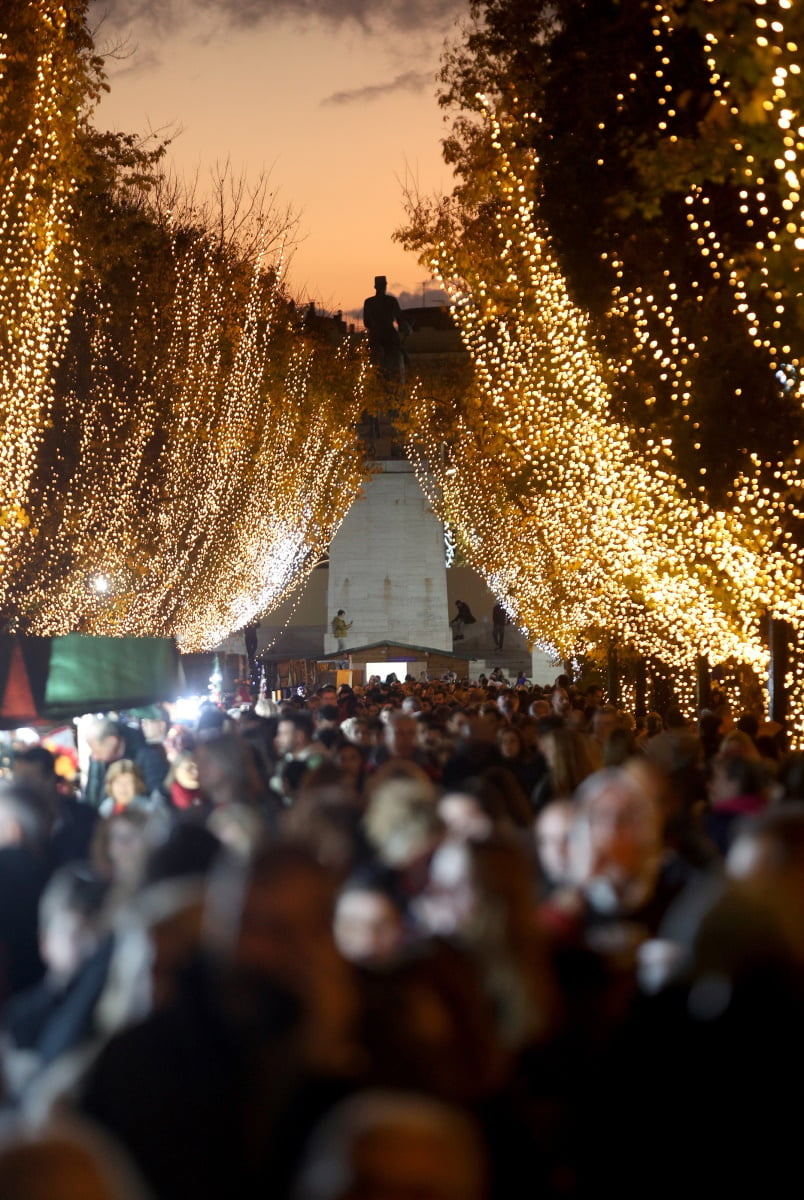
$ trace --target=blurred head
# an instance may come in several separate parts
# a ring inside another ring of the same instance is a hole
[[[584,780],[596,771],[600,765],[600,751],[597,742],[584,733],[564,726],[550,729],[546,734],[540,737],[540,747],[550,768],[555,797],[570,797]]]
[[[792,805],[765,813],[742,823],[728,853],[726,864],[727,875],[745,892],[773,915],[797,958],[804,961],[804,806]]]
[[[0,1197],[4,1200],[117,1200],[146,1200],[147,1193],[117,1145],[105,1137],[98,1128],[86,1126],[72,1116],[69,1121],[48,1122],[45,1126],[19,1128],[7,1127],[0,1143]]]
[[[607,768],[591,776],[578,791],[577,798],[583,827],[586,858],[583,874],[586,878],[605,877],[615,888],[633,881],[655,867],[661,850],[661,817],[655,798],[642,789],[626,771],[618,768]]]
[[[233,803],[253,804],[260,791],[260,783],[255,752],[248,742],[232,733],[217,733],[199,741],[194,752],[200,787],[205,796],[214,804]]]
[[[478,1147],[482,1139],[463,1115],[427,1097],[399,1093],[365,1092],[337,1105],[314,1134],[292,1195],[295,1200],[399,1200],[483,1200],[485,1193],[485,1169]]]
[[[536,841],[539,863],[548,885],[553,886],[570,885],[573,881],[571,850],[571,835],[577,815],[577,808],[573,801],[565,799],[555,801],[547,805],[538,816],[535,826]]]
[[[617,710],[611,705],[596,707],[592,720],[592,735],[602,747],[613,732],[617,727],[619,722]]]
[[[339,769],[353,784],[361,780],[364,772],[365,764],[363,754],[359,746],[353,742],[344,741],[336,749],[334,759]]]
[[[639,753],[634,734],[627,728],[620,726],[615,726],[608,734],[603,743],[603,765],[607,767],[621,766]]]
[[[416,773],[401,778],[392,776],[379,779],[379,773],[374,779],[364,820],[366,832],[382,861],[392,867],[405,869],[422,860],[428,860],[443,833],[443,825],[437,812],[435,789],[425,774],[415,769]]]
[[[51,978],[63,982],[72,978],[79,967],[97,946],[101,915],[108,891],[108,881],[98,876],[88,864],[70,864],[58,870],[51,878],[41,897],[39,911],[40,951]]]
[[[427,754],[437,755],[443,748],[445,735],[444,728],[437,718],[424,716],[420,716],[417,721],[417,747]]]
[[[282,714],[278,722],[274,745],[279,756],[300,754],[312,742],[313,734],[313,726],[312,719],[309,713],[289,711]]]
[[[21,783],[1,781],[0,786],[0,849],[15,846],[26,846],[37,851],[43,847],[49,836],[54,813],[51,799],[42,789]]]
[[[195,745],[195,739],[191,731],[185,726],[176,724],[169,729],[164,742],[164,746],[168,762],[172,764],[179,755],[193,750]]]
[[[153,709],[149,711],[148,716],[142,718],[140,724],[145,741],[150,744],[159,744],[164,742],[168,728],[168,716],[166,710],[159,706],[153,706]]]
[[[511,689],[505,689],[498,694],[497,703],[498,710],[509,720],[519,711],[519,696],[517,692]]]
[[[390,713],[386,724],[385,735],[385,743],[390,755],[395,758],[413,759],[417,746],[417,723],[414,717],[400,711]]]
[[[320,706],[315,716],[315,728],[317,732],[326,729],[337,729],[339,725],[339,721],[337,705],[327,703]]]
[[[167,780],[168,785],[175,781],[180,787],[191,791],[199,789],[200,785],[198,766],[194,752],[187,752],[180,755],[175,759]]]
[[[366,747],[372,745],[368,724],[365,720],[357,717],[350,717],[341,723],[341,732],[345,738],[356,745],[362,747]]]
[[[58,779],[55,768],[55,757],[45,746],[38,745],[14,752],[13,777],[17,782],[40,791],[55,805]]]
[[[550,698],[550,707],[553,714],[564,719],[569,712],[571,707],[571,703],[569,695],[565,689],[557,686],[553,691]]]
[[[377,879],[359,877],[346,882],[340,892],[335,906],[334,933],[337,946],[344,958],[351,962],[373,965],[384,965],[394,961],[398,956],[403,944],[405,932],[402,910],[390,891]]]
[[[108,719],[93,719],[86,724],[85,735],[93,760],[105,763],[110,763],[123,757],[125,749],[125,743],[122,730],[118,722]]]
[[[131,759],[119,759],[108,766],[104,781],[106,794],[113,800],[116,807],[125,808],[138,796],[143,796],[146,792],[146,785],[139,769]]]
[[[447,793],[439,799],[437,808],[438,814],[449,834],[458,839],[481,838],[489,836],[493,829],[493,822],[477,795],[456,790]]]
[[[308,1056],[331,1054],[335,1043],[342,1046],[355,1015],[352,977],[336,948],[333,931],[334,885],[331,876],[304,847],[279,843],[261,846],[247,863],[225,859],[210,880],[205,921],[205,942],[225,977],[237,983],[237,993],[246,1005],[253,996],[258,1018],[265,999],[279,994],[293,997],[304,1020],[304,1039]]]
[[[506,759],[512,759],[521,757],[524,751],[524,747],[522,737],[518,730],[514,727],[509,726],[499,729],[497,736],[497,743],[502,757]]]
[[[766,780],[759,758],[745,757],[740,753],[721,753],[711,761],[708,788],[709,799],[713,807],[718,807],[737,797],[763,797],[765,793]]]
[[[128,887],[137,887],[142,879],[149,847],[146,830],[147,819],[146,814],[135,809],[129,808],[110,817],[102,823],[99,833],[105,835],[106,855],[113,880]]]

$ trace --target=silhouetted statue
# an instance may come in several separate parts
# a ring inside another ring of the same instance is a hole
[[[387,294],[387,280],[385,276],[375,276],[375,295],[365,299],[363,310],[363,321],[368,334],[370,358],[388,380],[404,382],[404,355],[399,333],[408,331],[397,298]]]

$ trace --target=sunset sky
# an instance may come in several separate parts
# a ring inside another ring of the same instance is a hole
[[[465,0],[393,0],[375,8],[364,0],[95,0],[90,12],[99,50],[121,48],[107,66],[111,91],[100,106],[95,120],[104,127],[143,133],[150,129],[174,136],[168,162],[178,174],[205,187],[216,165],[228,161],[253,180],[266,170],[281,207],[293,206],[301,215],[301,240],[289,269],[289,281],[298,298],[332,310],[357,308],[372,290],[374,274],[387,274],[390,289],[410,304],[420,302],[427,271],[391,240],[392,231],[403,222],[402,189],[406,177],[415,179],[425,193],[449,189],[451,175],[440,159],[440,144],[445,128],[435,97],[435,75],[443,42],[465,10]]]

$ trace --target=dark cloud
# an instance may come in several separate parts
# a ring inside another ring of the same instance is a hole
[[[369,85],[358,88],[336,92],[322,100],[322,105],[342,105],[354,103],[369,102],[394,92],[418,92],[428,87],[432,89],[435,85],[435,71],[408,71],[387,82]]]
[[[162,29],[184,23],[202,12],[220,16],[236,27],[252,27],[270,19],[324,22],[334,25],[354,24],[369,32],[379,33],[391,31],[403,33],[445,29],[468,7],[467,0],[385,0],[384,4],[372,0],[94,0],[92,11],[95,22],[105,15],[107,27],[118,29],[136,22]]]

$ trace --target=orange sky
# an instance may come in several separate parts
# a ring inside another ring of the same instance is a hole
[[[386,30],[384,35],[368,33],[353,21],[323,23],[308,18],[305,23],[261,15],[248,27],[236,27],[211,6],[190,6],[181,18],[160,29],[142,17],[133,25],[118,13],[96,34],[99,48],[124,35],[130,55],[107,65],[111,90],[97,112],[98,125],[129,131],[182,129],[169,150],[169,162],[179,174],[205,182],[216,165],[230,159],[235,171],[245,170],[251,178],[268,169],[281,206],[293,205],[301,214],[301,241],[288,271],[291,286],[300,299],[334,310],[355,309],[372,290],[374,274],[387,274],[391,291],[419,296],[428,273],[390,239],[393,229],[403,222],[402,185],[406,174],[416,176],[423,191],[447,190],[451,178],[439,155],[444,126],[435,98],[435,74],[446,21],[438,29]]]

